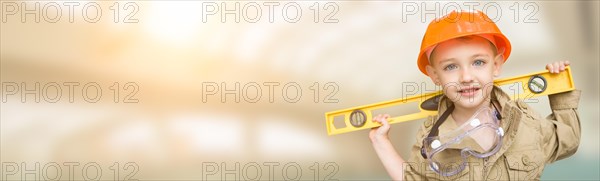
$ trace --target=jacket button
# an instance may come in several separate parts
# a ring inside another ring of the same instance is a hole
[[[523,100],[518,100],[520,101],[517,101],[517,103],[521,109],[526,110],[527,110],[527,105],[524,104],[527,104],[522,101]]]
[[[525,154],[522,158],[522,162],[525,163],[523,164],[527,166],[530,165],[529,157],[526,155]]]
[[[424,124],[426,128],[428,128],[432,126],[433,118],[428,118],[425,122]]]

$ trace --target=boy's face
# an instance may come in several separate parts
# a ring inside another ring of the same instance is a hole
[[[493,81],[494,77],[499,75],[503,61],[501,53],[496,54],[494,46],[487,40],[478,36],[468,36],[470,37],[457,38],[443,42],[437,45],[430,57],[431,65],[427,66],[427,72],[436,85],[441,85],[443,89],[444,94],[454,102],[455,106],[463,108],[477,108],[487,101],[493,87]]]

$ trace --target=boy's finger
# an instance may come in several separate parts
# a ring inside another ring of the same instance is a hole
[[[560,62],[555,62],[553,66],[554,68],[554,73],[559,73],[560,71]]]
[[[389,114],[385,114],[384,117],[385,119],[389,119],[391,116]]]
[[[374,119],[375,122],[383,124],[383,115],[379,114],[381,115],[377,115]]]
[[[390,125],[389,124],[387,120],[388,119],[384,117],[382,118],[380,123],[382,124],[382,127],[386,127]]]
[[[568,61],[565,61],[566,66],[567,65],[570,65],[570,61],[566,60]]]
[[[551,63],[546,65],[546,69],[550,71],[551,73],[552,71],[552,64]]]
[[[376,115],[378,116],[373,117],[372,121],[375,122],[380,122],[379,119],[380,119],[380,115]]]

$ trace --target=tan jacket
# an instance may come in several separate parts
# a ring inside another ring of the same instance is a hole
[[[557,94],[549,95],[550,106],[553,113],[546,118],[541,117],[525,103],[521,100],[513,100],[498,87],[494,87],[492,93],[495,100],[501,107],[501,126],[505,131],[502,148],[495,154],[485,159],[477,158],[470,156],[468,166],[461,172],[453,176],[445,177],[439,175],[430,169],[425,159],[421,156],[420,151],[423,138],[427,136],[433,124],[437,120],[437,116],[431,117],[426,120],[417,134],[417,139],[412,149],[411,155],[404,166],[405,174],[405,180],[539,180],[546,164],[565,158],[574,154],[579,146],[581,132],[577,109],[581,91],[577,90]],[[439,107],[439,113],[442,113],[453,103],[446,98],[442,98]]]

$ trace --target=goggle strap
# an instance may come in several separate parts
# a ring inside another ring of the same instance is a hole
[[[447,118],[452,112],[454,108],[454,104],[447,108],[447,109],[438,119],[434,124],[432,128],[427,137],[431,137],[439,135],[438,134],[438,130],[441,125]],[[427,159],[427,155],[426,153],[425,146],[426,144],[424,139],[421,149],[421,154],[423,158]]]
[[[431,137],[438,136],[439,128],[443,123],[452,112],[454,108],[454,105],[449,106],[447,109],[438,119],[433,126],[429,134],[428,133],[428,137]]]

